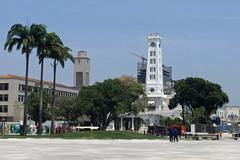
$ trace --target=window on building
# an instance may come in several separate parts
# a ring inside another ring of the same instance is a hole
[[[19,91],[25,91],[25,85],[21,84],[19,84]],[[33,87],[32,86],[28,86],[28,90],[29,92],[33,91]]]
[[[18,95],[18,102],[24,102],[24,98],[25,99],[24,95]]]
[[[150,51],[150,56],[156,56],[156,51]]]
[[[5,105],[3,107],[3,112],[7,112],[6,113],[8,112],[8,107],[9,106]]]
[[[6,93],[4,96],[4,101],[8,101],[8,95]]]
[[[25,96],[21,96],[21,100],[22,102],[25,101]]]
[[[20,84],[19,85],[19,91],[24,91],[24,85]]]
[[[24,91],[25,90],[25,86],[21,84],[19,84],[19,91]]]
[[[150,64],[156,64],[156,60],[157,59],[154,58],[150,59]]]
[[[150,72],[155,72],[155,67],[150,67]]]
[[[39,88],[40,87],[35,87],[33,88],[34,92],[38,92]]]
[[[7,83],[0,83],[0,90],[8,90],[9,88],[9,84]]]
[[[154,80],[156,78],[155,74],[151,74],[150,76],[150,80]]]
[[[47,91],[49,95],[52,94],[52,90],[51,89],[47,89]]]
[[[8,111],[8,106],[6,105],[0,105],[0,112],[4,112],[7,113]]]
[[[6,94],[1,94],[0,97],[0,101],[8,101],[8,95]]]

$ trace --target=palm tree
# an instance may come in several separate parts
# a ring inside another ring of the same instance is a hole
[[[40,89],[40,94],[39,111],[39,127],[38,134],[40,135],[42,132],[42,114],[43,96],[43,77],[44,59],[47,58],[52,58],[62,46],[62,42],[61,42],[59,37],[53,32],[49,33],[46,33],[40,44],[38,45],[37,54],[39,58],[39,62],[41,65],[41,72]]]
[[[52,101],[51,107],[52,105],[51,112],[51,134],[55,133],[54,132],[54,127],[55,111],[54,113],[55,107],[55,97],[56,79],[56,71],[58,62],[64,69],[65,61],[67,61],[69,59],[73,62],[74,62],[74,58],[71,54],[71,49],[67,47],[64,47],[63,43],[60,38],[55,32],[50,32],[52,33],[47,33],[47,35],[44,44],[45,47],[42,47],[39,48],[38,55],[39,55],[39,59],[41,63],[41,68],[43,68],[44,57],[45,58],[50,58],[54,60],[53,65],[53,70],[54,74],[53,79]],[[41,48],[43,49],[41,50],[39,49]]]
[[[38,134],[40,135],[42,132],[42,117],[43,99],[43,77],[44,59],[50,57],[53,51],[53,54],[55,49],[56,51],[57,47],[61,47],[61,44],[57,43],[58,37],[56,37],[54,33],[47,33],[46,31],[42,38],[37,47],[37,54],[39,58],[39,62],[41,65],[41,71],[40,88],[40,93],[39,110],[39,125]]]
[[[44,26],[40,24],[33,24],[29,27],[30,26],[24,26],[20,24],[16,24],[12,26],[8,32],[6,42],[4,46],[4,50],[8,49],[6,50],[9,52],[11,52],[14,46],[16,46],[16,49],[19,50],[21,49],[21,53],[26,55],[26,63],[25,82],[25,97],[24,106],[23,132],[20,134],[25,135],[27,134],[27,123],[28,103],[28,78],[29,62],[29,58],[30,54],[32,51],[36,46],[36,42],[42,34],[42,31],[45,30],[45,26]]]
[[[52,95],[53,93],[52,104],[52,108],[51,112],[52,110],[51,117],[51,134],[54,134],[54,124],[55,114],[54,112],[56,100],[55,99],[56,96],[55,95],[56,78],[56,73],[57,65],[59,62],[63,69],[64,68],[65,62],[65,60],[66,62],[69,58],[73,63],[75,60],[71,53],[70,54],[71,50],[71,49],[67,47],[63,46],[62,46],[55,55],[53,55],[52,59],[54,59],[53,70],[54,70],[53,73],[54,73],[53,80],[53,90]]]

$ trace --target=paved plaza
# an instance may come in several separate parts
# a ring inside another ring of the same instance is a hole
[[[0,139],[0,159],[3,160],[152,160],[171,159],[173,158],[177,160],[207,160],[205,159],[214,160],[236,160],[240,158],[240,149],[239,151],[240,141],[230,140],[210,141],[181,141],[178,143],[170,143],[166,140],[74,140],[52,139]]]

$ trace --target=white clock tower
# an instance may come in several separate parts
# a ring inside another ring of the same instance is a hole
[[[156,33],[154,34],[150,34],[148,37],[148,54],[147,63],[146,82],[146,92],[149,98],[150,97],[160,97],[164,95],[163,90],[163,80],[162,61],[162,55],[161,40],[161,36],[160,38],[159,34]]]
[[[145,89],[147,96],[147,107],[144,112],[140,114],[142,118],[145,122],[146,126],[150,126],[159,125],[160,115],[164,112],[163,101],[164,97],[163,86],[163,75],[162,60],[162,56],[161,39],[160,35],[156,33],[152,34],[151,34],[147,37],[148,53],[147,63],[146,80],[146,84]]]
[[[163,70],[162,55],[162,51],[161,38],[159,34],[155,33],[153,34],[149,34],[147,38],[147,47],[148,53],[147,60],[146,81],[145,90],[147,97],[147,105],[144,112],[140,112],[139,115],[144,121],[144,125],[143,128],[145,130],[144,126],[152,126],[159,125],[160,123],[160,116],[171,116],[180,117],[180,115],[181,111],[177,109],[178,110],[169,110],[168,106],[169,100],[170,99],[171,99],[173,95],[166,95],[164,93],[163,78]]]

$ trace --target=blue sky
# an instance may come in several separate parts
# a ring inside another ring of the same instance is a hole
[[[107,0],[43,0],[39,1],[35,0],[1,0],[0,5],[0,74],[12,73],[10,74],[24,75],[25,71],[25,58],[17,51],[7,54],[3,49],[4,44],[7,32],[12,25],[16,23],[27,24],[27,18],[29,23],[41,23],[47,25],[49,31],[55,31],[62,39],[67,46],[71,47],[76,55],[78,50],[87,50],[91,59],[91,83],[102,80],[119,76],[124,74],[129,75],[136,76],[136,63],[139,59],[127,53],[132,51],[145,56],[147,51],[146,44],[146,37],[149,33],[158,32],[163,39],[163,60],[164,64],[173,66],[173,75],[174,79],[179,79],[191,76],[198,76],[220,84],[225,92],[230,96],[230,105],[240,105],[240,39],[240,1],[236,0],[203,0],[199,1],[187,0],[123,0],[119,1]],[[69,61],[64,69],[58,68],[57,82],[73,85],[73,66]],[[39,78],[40,67],[34,52],[32,53],[30,67],[30,77]],[[45,70],[45,80],[52,80],[52,69],[50,65],[51,61],[48,61]]]

